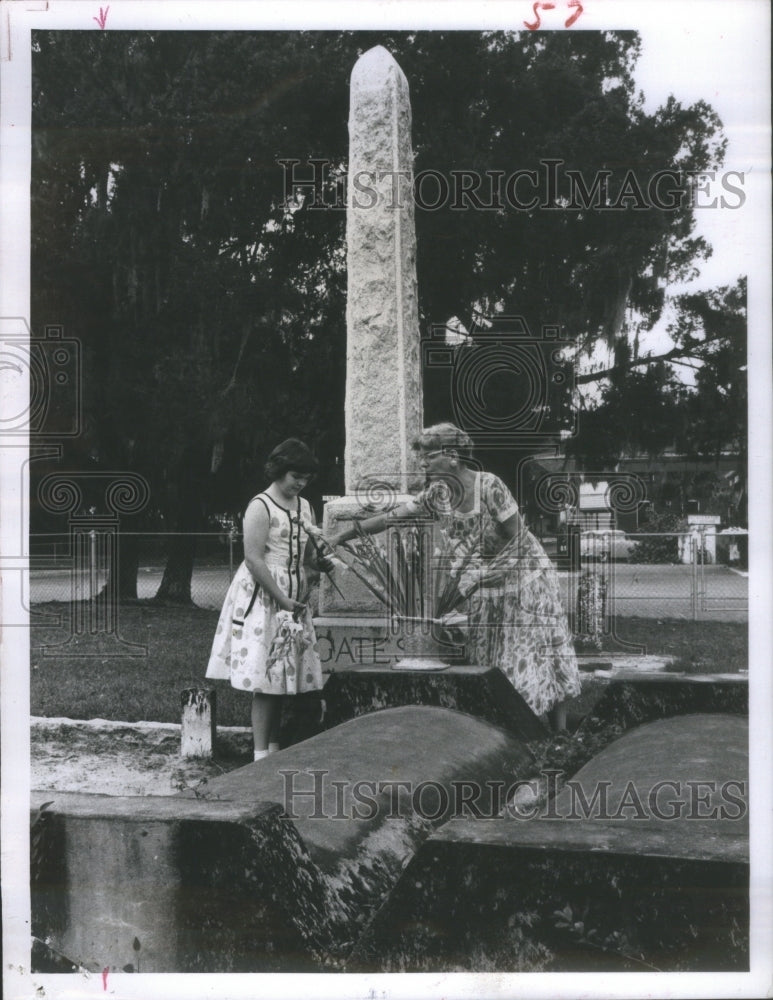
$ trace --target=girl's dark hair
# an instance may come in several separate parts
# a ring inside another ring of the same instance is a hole
[[[282,442],[272,451],[267,460],[264,471],[267,478],[271,483],[280,479],[290,471],[302,473],[314,474],[318,471],[319,463],[310,450],[300,439],[291,438]]]

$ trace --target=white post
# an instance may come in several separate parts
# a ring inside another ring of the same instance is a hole
[[[216,691],[209,689],[192,689],[184,689],[181,693],[182,718],[181,735],[181,757],[186,758],[212,758],[216,732]]]

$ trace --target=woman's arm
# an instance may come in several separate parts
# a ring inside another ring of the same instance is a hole
[[[500,528],[507,542],[509,542],[517,536],[520,530],[521,520],[519,513],[515,513],[504,521],[500,522]]]
[[[274,599],[283,610],[294,611],[304,606],[284,594],[273,579],[264,558],[270,524],[269,514],[262,502],[257,500],[250,504],[245,514],[243,525],[245,562],[256,583]]]
[[[356,537],[358,533],[358,529],[369,535],[384,531],[390,519],[404,519],[417,516],[417,512],[410,504],[404,504],[392,510],[361,521],[356,522],[357,528],[353,525],[337,532],[326,539],[327,544],[334,548]]]

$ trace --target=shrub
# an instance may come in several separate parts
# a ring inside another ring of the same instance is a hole
[[[631,532],[632,535],[641,534],[647,536],[637,541],[631,556],[631,561],[639,563],[676,563],[680,562],[678,533],[685,531],[685,523],[678,515],[667,513],[652,513],[646,522]]]

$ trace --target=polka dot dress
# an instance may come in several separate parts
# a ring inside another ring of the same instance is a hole
[[[206,678],[230,680],[232,686],[242,691],[277,695],[302,693],[322,688],[322,672],[310,611],[302,618],[303,637],[300,654],[295,662],[280,661],[268,667],[268,655],[276,632],[279,607],[272,598],[259,587],[244,562],[238,568],[225,599],[218,623],[206,674]],[[302,524],[314,521],[311,509],[306,499],[299,498],[298,507],[292,511],[284,510],[264,492],[250,502],[264,504],[270,516],[270,526],[264,558],[273,578],[284,594],[299,600],[306,590],[303,556],[308,536]]]
[[[429,487],[415,498],[414,505],[436,518],[448,539],[473,555],[471,566],[485,573],[487,564],[508,542],[500,525],[517,514],[515,552],[507,572],[499,582],[479,588],[468,601],[467,654],[470,662],[499,668],[536,714],[541,715],[557,704],[580,693],[580,677],[571,634],[562,604],[558,578],[553,564],[538,541],[526,528],[514,499],[504,483],[491,473],[483,472],[477,475],[473,509],[465,514],[453,509],[453,503],[443,503],[442,492]]]

